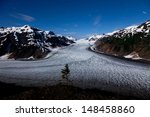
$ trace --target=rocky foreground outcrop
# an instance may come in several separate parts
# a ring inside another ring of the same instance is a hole
[[[124,57],[128,58],[141,59],[150,59],[150,21],[148,21],[138,26],[132,26],[121,30],[115,31],[112,33],[104,34],[98,37],[100,37],[100,38],[96,40],[95,44],[93,46],[96,50],[107,54]]]
[[[43,58],[50,52],[55,48],[65,46],[67,46],[75,42],[72,40],[67,39],[69,38],[62,36],[58,36],[54,34],[56,33],[49,31],[45,31],[26,25],[22,27],[13,27],[7,28],[1,27],[0,30],[0,57],[4,56],[9,59],[13,58],[16,59],[23,58],[27,58],[31,57],[35,59]]]

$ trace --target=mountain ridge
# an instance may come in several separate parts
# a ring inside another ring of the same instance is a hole
[[[96,39],[94,44],[93,47],[97,50],[104,53],[113,55],[118,56],[123,56],[128,58],[141,59],[150,59],[150,20],[147,20],[147,21],[139,25],[135,26],[131,26],[124,29],[119,30],[112,33],[106,34],[104,35],[100,38]]]
[[[16,59],[21,58],[28,58],[32,56],[35,59],[42,58],[44,57],[55,48],[65,46],[67,46],[75,42],[64,36],[59,36],[54,33],[55,32],[49,31],[44,31],[34,27],[32,27],[28,25],[25,25],[21,27],[6,27],[8,28],[1,27],[0,30],[0,56],[3,56],[8,55],[7,58],[12,58]]]

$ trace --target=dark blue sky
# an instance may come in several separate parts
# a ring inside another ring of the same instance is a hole
[[[27,24],[37,27],[44,30],[51,30],[58,34],[69,35],[70,35],[81,38],[85,37],[91,34],[100,33],[98,34],[110,32],[114,30],[120,29],[131,25],[138,24],[150,19],[150,0],[1,0],[0,3],[0,26],[21,26]]]

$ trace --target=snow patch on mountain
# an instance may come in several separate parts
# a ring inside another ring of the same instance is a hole
[[[142,59],[137,52],[133,52],[128,55],[125,56],[123,57],[128,58],[136,60]]]
[[[66,36],[66,38],[70,39],[68,40],[76,41],[77,39],[71,36]]]
[[[2,56],[0,56],[0,60],[7,60],[11,54],[6,54]]]

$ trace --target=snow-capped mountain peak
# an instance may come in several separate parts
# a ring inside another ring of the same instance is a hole
[[[45,55],[53,49],[51,48],[56,48],[58,47],[65,46],[69,45],[74,42],[73,40],[69,40],[68,38],[63,36],[59,36],[55,35],[56,34],[51,31],[44,31],[34,27],[32,27],[28,25],[25,25],[21,27],[10,27],[6,28],[2,27],[0,29],[0,56],[2,56],[6,54],[12,57],[17,58],[26,58],[32,56],[34,57],[32,58],[41,58]],[[10,54],[11,53],[13,54]]]
[[[128,30],[133,30],[137,28],[139,26],[137,25],[131,25],[133,26],[129,26],[124,29]]]
[[[103,35],[96,34],[89,36],[87,39],[87,40],[92,41],[96,41],[96,40],[101,38],[105,36]]]
[[[118,30],[108,33],[104,34],[110,36],[118,32],[120,30]]]
[[[140,33],[144,33],[148,35],[150,34],[150,20],[140,25],[135,25],[129,26],[123,29],[111,32],[112,33],[108,33],[101,35],[93,35],[88,38],[90,40],[94,40],[97,41],[95,40],[106,38],[112,36],[120,38],[127,36],[125,35],[130,35],[131,34],[132,35]]]
[[[32,33],[33,31],[32,27],[28,26],[30,25],[25,25],[21,27],[12,27],[4,28],[0,28],[0,32],[1,34],[6,33],[8,33],[6,34],[14,32],[21,33],[25,32]]]

